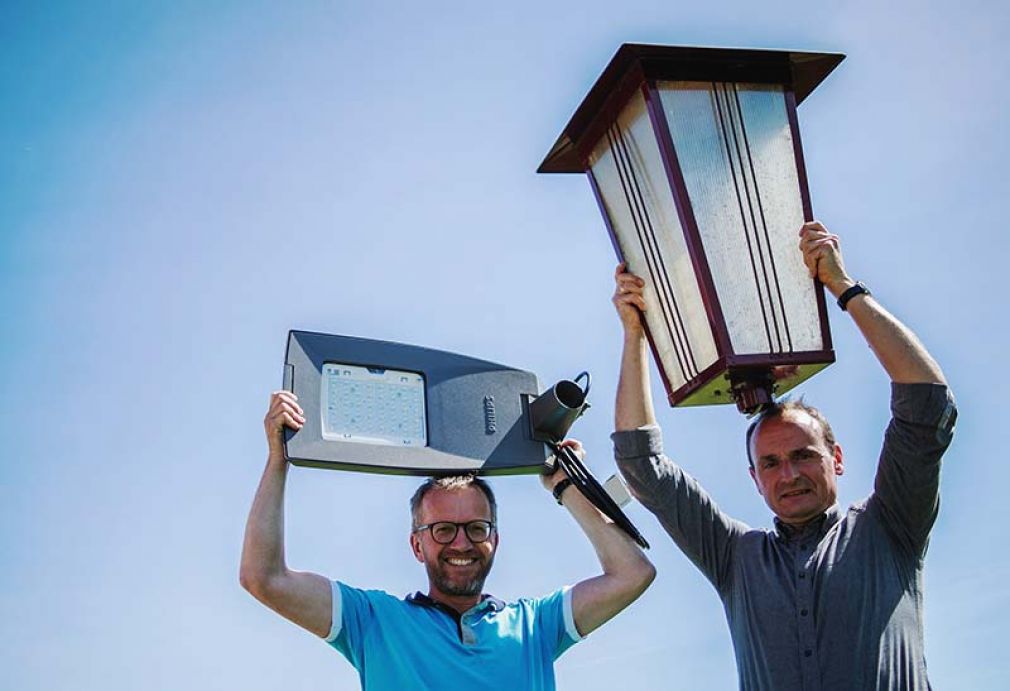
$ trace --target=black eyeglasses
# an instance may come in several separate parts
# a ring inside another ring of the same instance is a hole
[[[476,520],[463,523],[440,521],[416,527],[413,532],[429,530],[435,542],[441,544],[450,544],[456,538],[459,528],[463,526],[466,537],[473,543],[481,543],[488,540],[494,527],[492,522],[485,520]]]

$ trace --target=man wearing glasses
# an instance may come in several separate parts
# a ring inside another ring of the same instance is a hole
[[[399,599],[380,591],[358,589],[316,574],[290,570],[285,563],[283,540],[283,495],[287,469],[282,442],[283,426],[300,429],[305,419],[293,393],[274,392],[264,423],[269,447],[267,464],[248,519],[240,575],[241,584],[256,598],[286,618],[325,639],[355,666],[365,691],[445,688],[546,690],[555,688],[553,662],[569,647],[631,604],[651,583],[656,572],[637,545],[580,494],[561,470],[542,479],[545,487],[570,511],[594,547],[603,573],[540,599],[523,599],[508,604],[482,592],[499,542],[495,499],[490,487],[481,479],[470,476],[430,479],[420,486],[410,501],[412,524],[410,543],[415,559],[424,564],[428,577],[428,591]],[[578,441],[564,442],[581,456]]]
[[[642,280],[619,267],[614,301],[624,327],[625,341],[616,411],[615,454],[634,495],[655,514],[674,541],[714,585],[724,605],[734,646],[741,689],[929,689],[923,649],[922,570],[929,534],[938,512],[940,459],[950,441],[956,416],[954,401],[939,367],[915,336],[845,273],[837,237],[814,221],[802,226],[800,246],[806,265],[850,315],[892,381],[892,419],[885,435],[873,492],[863,501],[844,510],[837,505],[837,479],[844,471],[842,450],[822,414],[801,402],[774,405],[754,419],[746,438],[751,477],[774,516],[775,531],[753,529],[723,513],[698,483],[664,455],[651,400],[640,311],[645,311]]]

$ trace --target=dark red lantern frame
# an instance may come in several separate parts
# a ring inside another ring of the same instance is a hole
[[[674,390],[647,325],[647,333],[671,406],[735,402],[743,412],[754,412],[775,393],[786,391],[834,361],[823,288],[817,284],[815,294],[823,349],[791,352],[739,354],[735,352],[684,179],[657,86],[659,80],[723,83],[757,83],[781,85],[784,90],[786,114],[791,132],[804,219],[813,221],[813,216],[795,107],[845,58],[842,54],[760,50],[683,47],[623,44],[576,111],[537,172],[542,173],[587,173],[619,260],[624,261],[622,250],[589,162],[594,149],[638,90],[643,96],[671,191],[718,354],[717,360]]]

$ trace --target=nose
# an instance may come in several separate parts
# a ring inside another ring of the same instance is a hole
[[[447,546],[459,551],[466,551],[470,549],[473,544],[469,539],[463,525],[457,527],[457,533],[451,543]]]
[[[781,477],[786,481],[791,481],[800,476],[800,474],[794,464],[791,460],[787,460],[781,464]]]

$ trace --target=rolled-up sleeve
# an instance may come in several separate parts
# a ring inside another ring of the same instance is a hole
[[[954,396],[946,385],[926,383],[906,384],[893,383],[892,388],[891,410],[892,418],[886,431],[876,475],[873,501],[879,504],[888,531],[901,546],[920,558],[925,554],[929,534],[939,510],[939,484],[941,459],[952,439],[957,413]]]

